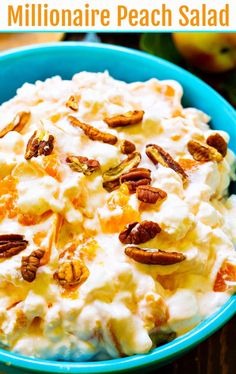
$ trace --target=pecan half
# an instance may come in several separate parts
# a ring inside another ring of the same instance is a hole
[[[124,244],[139,244],[144,243],[154,238],[161,230],[160,226],[156,223],[151,221],[145,221],[141,222],[135,222],[128,224],[125,228],[119,235],[119,240]]]
[[[0,242],[7,241],[22,241],[24,238],[24,236],[20,234],[1,234],[0,237]]]
[[[100,165],[99,161],[92,159],[88,159],[87,157],[77,156],[68,156],[66,159],[66,161],[70,167],[73,171],[80,172],[87,176],[90,175],[100,169]]]
[[[127,140],[123,140],[121,143],[120,147],[121,153],[129,155],[127,154],[129,154],[133,153],[136,149],[135,144]]]
[[[217,151],[217,149],[199,141],[195,140],[190,140],[187,145],[189,153],[191,154],[194,159],[194,160],[199,161],[205,162],[212,161],[220,162],[224,159],[223,158],[222,154]]]
[[[181,253],[177,252],[168,252],[160,250],[152,250],[148,249],[148,250],[130,246],[125,248],[125,254],[129,257],[135,261],[143,264],[154,265],[170,265],[178,263],[183,261],[187,258]]]
[[[116,179],[109,181],[103,182],[103,187],[107,192],[111,192],[119,188],[120,184],[119,178],[117,179]]]
[[[56,279],[63,288],[68,289],[75,287],[85,282],[87,279],[89,275],[89,270],[81,260],[77,260],[73,259],[75,260],[70,260],[65,262],[60,265],[58,270],[54,275],[54,279]]]
[[[140,110],[133,110],[135,111],[130,111],[126,113],[121,115],[117,115],[110,118],[105,118],[104,120],[108,125],[109,127],[114,128],[119,127],[123,127],[140,123],[143,119],[144,113],[144,111]]]
[[[209,136],[208,137],[206,141],[206,143],[210,146],[214,148],[224,157],[226,156],[227,152],[227,143],[223,137],[218,133],[216,133]]]
[[[79,97],[73,95],[72,94],[68,100],[67,99],[66,105],[67,107],[76,112],[78,111],[79,107]]]
[[[185,181],[186,181],[188,177],[187,175],[181,166],[172,158],[170,154],[165,151],[164,149],[159,146],[155,144],[150,144],[146,146],[146,153],[147,155],[156,166],[159,163],[165,167],[168,167],[172,169],[178,174],[180,175],[184,182]]]
[[[128,188],[130,194],[134,194],[139,186],[150,185],[151,179],[149,178],[145,178],[135,181],[129,181],[125,182],[125,183]]]
[[[15,117],[12,122],[11,122],[4,128],[0,131],[0,138],[4,137],[8,132],[12,131],[16,131],[20,132],[28,122],[31,116],[31,113],[29,112],[19,112]]]
[[[145,168],[132,168],[131,170],[121,175],[123,176],[120,177],[121,183],[123,183],[132,180],[137,181],[135,180],[145,179],[149,179],[151,175],[151,171],[149,169]]]
[[[133,154],[128,155],[128,157],[119,164],[116,166],[106,171],[103,175],[103,187],[109,192],[113,191],[116,188],[120,185],[120,179],[121,175],[129,171],[133,168],[139,165],[140,161],[141,161],[141,157],[140,153],[136,152],[131,153]]]
[[[151,182],[151,172],[149,169],[143,168],[132,168],[129,172],[122,174],[120,178],[120,183],[126,183],[130,193],[135,193],[138,186],[150,184]]]
[[[94,141],[99,141],[113,145],[117,143],[118,139],[116,136],[105,132],[103,132],[92,126],[84,123],[80,121],[76,118],[72,116],[69,116],[68,118],[70,122],[74,127],[78,127],[83,131],[85,135],[89,137],[89,139],[90,139]]]
[[[29,140],[26,147],[25,156],[25,160],[29,160],[34,157],[37,157],[41,155],[45,155],[46,156],[51,154],[53,150],[54,146],[54,136],[47,133],[48,132],[42,131],[35,131],[34,133]]]
[[[28,282],[32,282],[35,280],[37,271],[40,265],[40,261],[43,256],[44,256],[45,252],[44,250],[38,249],[34,251],[28,256],[26,256],[22,257],[21,268],[21,273],[24,280]]]
[[[145,203],[154,204],[165,199],[167,197],[167,193],[161,189],[146,185],[142,186],[139,186],[136,191],[136,195],[138,199],[139,200]]]
[[[7,258],[9,258],[15,255],[16,255],[22,251],[27,247],[28,243],[28,241],[24,240],[24,236],[17,234],[2,234],[4,235],[0,235],[0,259]]]

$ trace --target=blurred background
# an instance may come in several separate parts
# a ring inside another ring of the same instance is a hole
[[[0,33],[0,51],[20,46],[38,43],[61,41],[86,41],[108,43],[135,48],[163,58],[172,62],[190,71],[194,74],[198,76],[212,86],[220,93],[236,108],[236,33],[207,33],[203,32],[199,33],[194,33],[183,32],[179,33],[102,33],[98,34],[72,33],[9,33]]]

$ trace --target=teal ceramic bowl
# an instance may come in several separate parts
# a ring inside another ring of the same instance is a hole
[[[161,79],[175,79],[183,86],[185,94],[183,101],[185,106],[197,107],[209,114],[212,118],[211,126],[216,129],[226,130],[231,136],[230,148],[235,148],[236,142],[236,114],[234,109],[219,95],[207,85],[193,75],[174,65],[161,59],[140,52],[108,45],[81,43],[60,43],[13,50],[0,55],[0,103],[15,95],[16,89],[26,82],[34,82],[39,79],[43,80],[53,75],[60,75],[66,79],[70,79],[74,73],[84,70],[95,72],[108,70],[113,77],[129,82],[140,80],[141,81],[154,77]],[[132,371],[136,373],[140,371],[147,372],[150,368],[159,367],[175,359],[211,335],[230,319],[236,313],[236,296],[233,296],[218,312],[200,324],[188,333],[165,345],[155,349],[147,355],[140,355],[107,361],[78,363],[47,361],[25,357],[0,349],[0,370],[9,373],[19,374],[24,373],[75,373],[79,374],[126,373]]]

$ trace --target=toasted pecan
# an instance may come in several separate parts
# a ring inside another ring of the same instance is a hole
[[[206,143],[210,146],[214,148],[224,157],[226,156],[227,152],[227,143],[223,137],[218,133],[216,133],[209,136],[208,137],[206,141]]]
[[[133,246],[130,246],[125,248],[125,254],[129,257],[135,261],[143,264],[154,265],[170,265],[178,263],[184,261],[186,258],[182,253],[178,252],[168,252],[160,250],[141,249],[141,248]]]
[[[108,125],[109,127],[114,128],[119,127],[123,127],[140,123],[143,119],[144,113],[144,111],[140,110],[133,110],[135,111],[130,111],[124,114],[114,116],[109,118],[105,118],[104,120]]]
[[[194,160],[204,162],[213,161],[220,162],[224,159],[223,158],[222,154],[218,152],[216,148],[209,146],[209,145],[199,141],[195,140],[190,140],[187,145],[189,153],[191,154],[194,159]]]
[[[0,259],[7,258],[9,258],[15,255],[16,255],[22,251],[27,247],[28,243],[28,241],[24,240],[24,236],[23,235],[15,234],[2,234],[4,235],[0,235]]]
[[[107,192],[111,192],[119,188],[120,184],[119,178],[109,181],[107,181],[103,182],[103,187]]]
[[[28,122],[31,116],[31,113],[22,111],[23,112],[19,112],[15,117],[12,122],[11,122],[4,128],[0,131],[0,138],[4,137],[8,132],[12,131],[16,131],[20,132]]]
[[[186,181],[188,177],[184,170],[183,169],[179,164],[179,163],[174,160],[171,155],[162,148],[159,146],[155,144],[150,144],[146,146],[146,153],[147,155],[156,166],[159,163],[165,167],[167,167],[173,169],[176,173],[180,175],[184,182],[185,181]]]
[[[144,179],[136,180],[132,180],[125,182],[125,184],[128,188],[130,194],[134,194],[137,190],[138,187],[143,186],[150,185],[151,181],[151,178],[142,178]]]
[[[151,176],[151,170],[150,170],[146,168],[140,168],[137,167],[133,168],[127,172],[122,174],[120,178],[121,183],[127,182],[128,181],[134,181],[142,179],[149,179]]]
[[[39,144],[40,141],[37,136],[37,132],[36,130],[30,138],[27,144],[25,154],[25,158],[26,160],[30,160],[31,158],[36,157],[38,156],[38,152]]]
[[[126,183],[130,193],[135,193],[138,186],[150,184],[151,182],[151,172],[149,169],[143,168],[132,168],[129,172],[122,174],[120,178],[120,183]]]
[[[7,241],[20,241],[24,240],[24,236],[20,234],[1,234],[0,237],[0,242]]]
[[[145,203],[154,204],[165,199],[167,197],[167,193],[164,191],[158,188],[147,185],[142,185],[144,186],[138,186],[137,190],[136,191],[136,195],[138,199],[139,200]]]
[[[26,256],[22,257],[21,268],[21,273],[24,280],[28,282],[32,282],[35,280],[37,271],[40,265],[40,261],[43,256],[44,256],[45,252],[45,251],[41,249],[36,249],[38,250],[34,250],[29,256]]]
[[[29,160],[34,157],[37,157],[41,155],[45,155],[46,156],[51,154],[53,150],[54,146],[54,136],[47,133],[48,132],[42,131],[35,131],[34,133],[29,140],[26,147],[25,156],[25,160]]]
[[[87,157],[77,156],[68,156],[66,159],[66,161],[70,167],[73,171],[80,172],[87,176],[90,175],[100,169],[100,165],[99,161],[92,159],[88,159]]]
[[[103,132],[92,126],[84,123],[79,120],[73,116],[69,116],[68,118],[71,124],[75,127],[79,127],[84,133],[90,139],[94,141],[99,141],[113,145],[117,143],[118,139],[116,136],[109,133]]]
[[[135,222],[128,224],[125,228],[119,235],[119,240],[124,244],[139,244],[144,243],[154,238],[161,230],[160,226],[155,222],[149,221],[145,221],[141,222]]]
[[[141,161],[141,157],[140,153],[136,152],[131,153],[133,154],[128,155],[128,157],[115,167],[111,168],[104,173],[103,176],[103,187],[109,192],[113,191],[116,188],[120,185],[120,179],[121,175],[129,171],[133,168],[139,165],[140,161]]]
[[[136,149],[135,144],[127,140],[123,140],[121,143],[120,147],[121,153],[129,155],[127,154],[129,154],[133,153]]]
[[[54,275],[54,279],[56,279],[63,288],[68,289],[73,288],[80,285],[86,281],[89,275],[89,271],[85,264],[80,260],[78,260],[72,259],[74,260],[69,260],[64,262],[60,265],[58,270]]]
[[[66,104],[67,107],[76,112],[78,111],[79,107],[79,97],[74,95],[71,95],[67,101]]]

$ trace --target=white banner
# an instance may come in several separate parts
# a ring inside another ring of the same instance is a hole
[[[0,0],[0,32],[11,31],[69,31],[73,32],[90,31],[103,31],[107,32],[116,31],[210,31],[236,31],[236,0],[122,0],[27,0]]]

